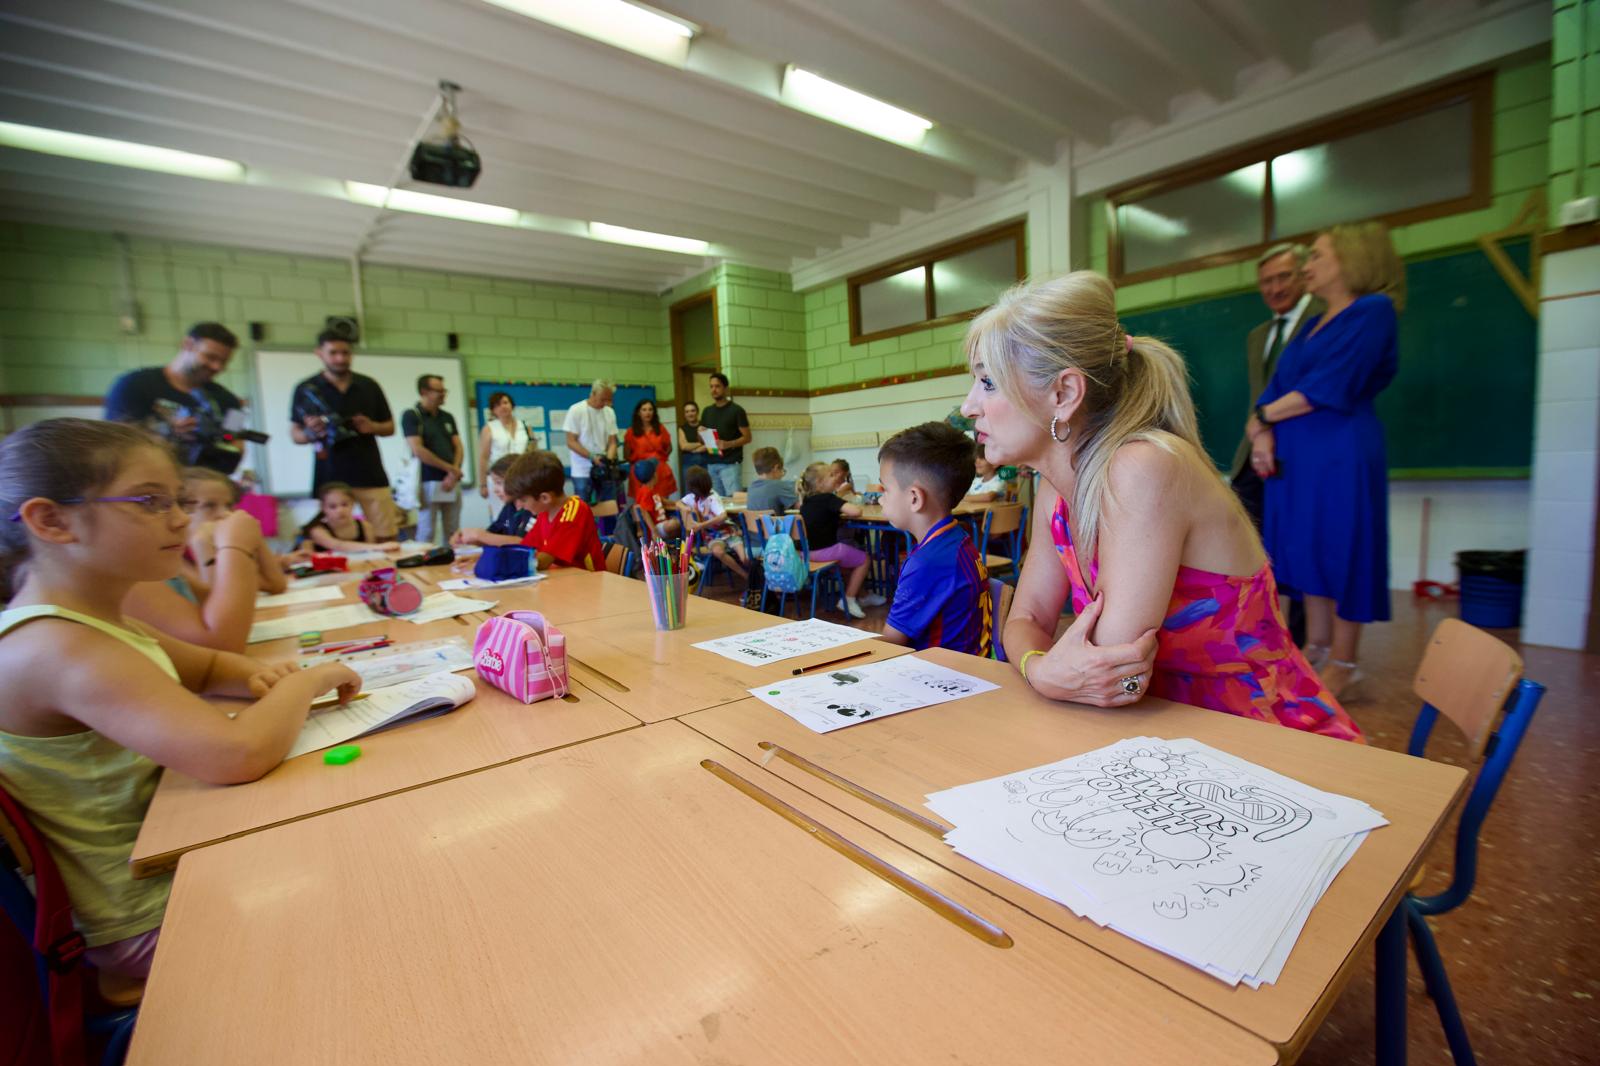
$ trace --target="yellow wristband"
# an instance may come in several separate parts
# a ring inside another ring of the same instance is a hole
[[[1019,663],[1019,671],[1024,680],[1027,680],[1026,670],[1029,659],[1033,656],[1046,654],[1044,650],[1035,649],[1024,654]]]

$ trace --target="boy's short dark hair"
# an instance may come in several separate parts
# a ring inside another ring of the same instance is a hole
[[[727,389],[730,385],[729,379],[727,375],[719,371],[714,371],[708,375],[708,380],[714,380],[719,382]]]
[[[688,492],[698,498],[703,498],[709,495],[712,490],[711,480],[708,470],[702,466],[691,466],[684,473],[684,485]]]
[[[189,328],[186,335],[189,339],[197,341],[204,340],[211,340],[231,350],[237,348],[239,343],[236,335],[224,325],[216,322],[207,321],[196,323]]]
[[[976,474],[974,441],[965,434],[944,422],[928,422],[898,432],[882,445],[878,455],[879,463],[894,463],[896,481],[902,486],[912,484],[921,485],[941,511],[948,512],[962,499]]]
[[[507,497],[513,500],[525,498],[536,498],[543,494],[560,495],[564,491],[565,473],[560,459],[552,452],[539,450],[528,452],[518,457],[505,476],[504,490]]]
[[[755,471],[759,474],[767,474],[783,466],[782,456],[776,448],[768,446],[756,449],[752,456],[752,460]]]
[[[349,337],[339,331],[328,329],[318,333],[316,339],[316,347],[320,348],[325,345],[332,342],[342,342],[348,345],[351,343]]]
[[[521,455],[517,454],[508,454],[497,460],[490,468],[488,472],[489,476],[500,477],[503,481]]]

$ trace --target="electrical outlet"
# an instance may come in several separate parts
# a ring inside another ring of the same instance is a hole
[[[1561,206],[1559,216],[1560,225],[1564,227],[1596,222],[1600,217],[1600,196],[1588,196],[1582,198],[1571,200]]]

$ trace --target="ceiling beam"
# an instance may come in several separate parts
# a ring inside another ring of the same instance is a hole
[[[1315,39],[1324,33],[1325,9],[1321,4],[1299,4],[1275,0],[1207,0],[1208,4],[1228,23],[1237,37],[1246,42],[1264,58],[1276,59],[1295,74],[1310,67],[1312,46]]]
[[[1084,6],[1093,10],[1105,22],[1118,28],[1130,41],[1220,102],[1235,96],[1237,71],[1253,62],[1253,57],[1201,5],[1160,0],[1084,0]]]

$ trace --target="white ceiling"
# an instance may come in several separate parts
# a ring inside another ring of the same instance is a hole
[[[1316,76],[1359,50],[1426,42],[1493,9],[1528,6],[1528,0],[920,0],[661,0],[655,6],[704,27],[682,71],[474,0],[0,0],[0,119],[236,159],[258,172],[387,184],[443,78],[459,82],[462,126],[484,157],[484,174],[467,197],[547,215],[706,239],[716,255],[780,269],[1009,179],[1025,162],[1052,163],[1069,143],[1082,158]],[[350,256],[378,213],[322,194],[293,191],[289,177],[260,185],[215,183],[0,148],[0,217],[314,254]],[[656,291],[682,279],[711,260],[561,235],[388,212],[367,240],[365,260]],[[782,64],[795,63],[935,121],[921,150],[888,143],[787,107],[773,99]]]

